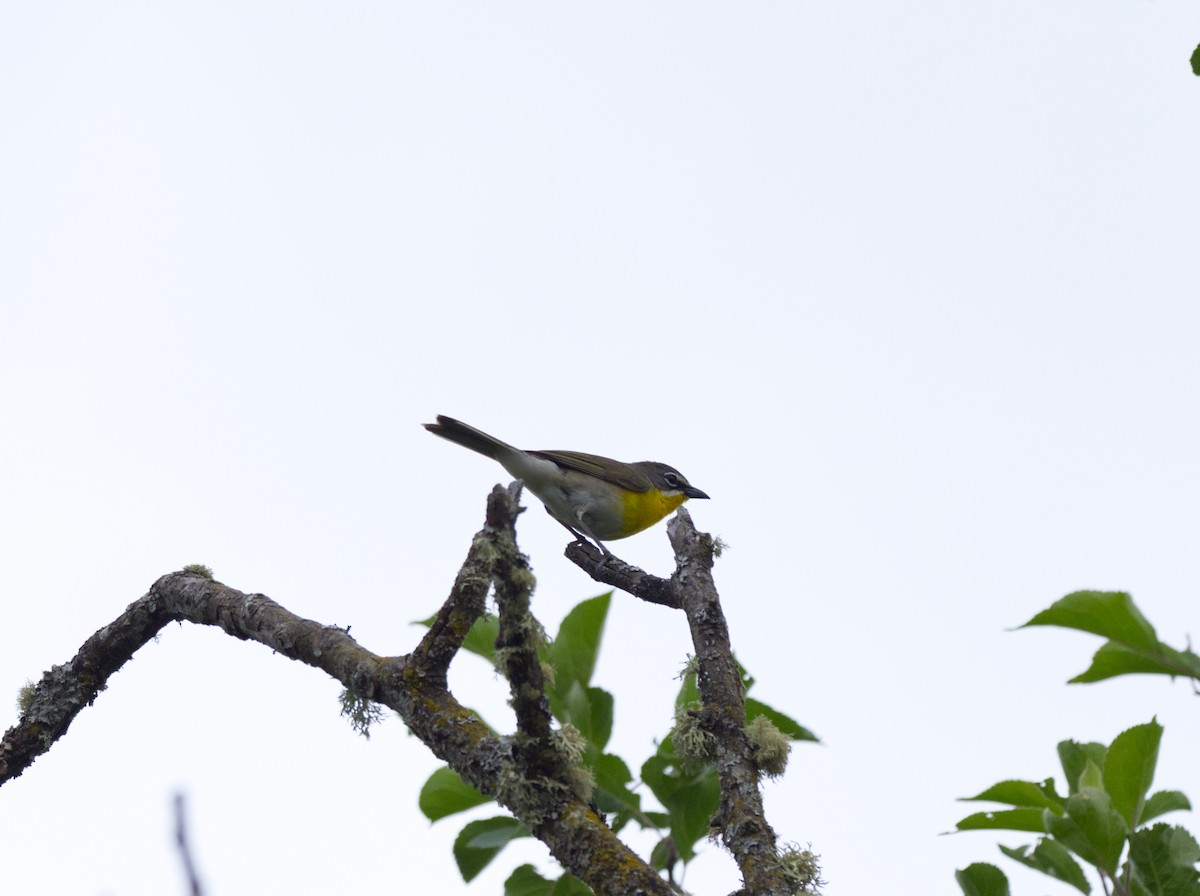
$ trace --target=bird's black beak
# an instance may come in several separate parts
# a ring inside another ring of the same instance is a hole
[[[709,495],[699,489],[689,485],[683,489],[684,493],[688,498],[703,499],[709,499]]]

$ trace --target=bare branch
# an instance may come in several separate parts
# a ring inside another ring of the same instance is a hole
[[[188,839],[186,824],[185,799],[182,793],[177,793],[174,799],[175,833],[176,844],[179,850],[181,861],[183,865],[190,896],[202,896],[203,890],[197,874]]]

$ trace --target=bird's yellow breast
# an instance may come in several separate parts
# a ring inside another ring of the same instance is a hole
[[[644,492],[636,492],[625,490],[622,498],[623,508],[623,531],[620,537],[626,537],[641,531],[656,523],[678,507],[687,499],[682,493],[666,494],[653,487]]]

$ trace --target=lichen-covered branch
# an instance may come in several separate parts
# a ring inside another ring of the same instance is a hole
[[[531,774],[513,744],[544,737],[550,722],[512,736],[498,736],[454,698],[446,686],[446,669],[474,620],[482,613],[489,584],[494,584],[504,613],[522,627],[520,603],[524,592],[524,616],[528,621],[528,592],[532,581],[514,540],[520,488],[495,488],[488,500],[487,524],[476,537],[450,595],[417,648],[408,656],[384,657],[365,649],[344,630],[298,617],[263,595],[239,592],[196,570],[166,574],[116,619],[87,640],[73,659],[48,671],[22,698],[22,716],[0,741],[0,785],[20,775],[64,734],[77,714],[94,701],[111,676],[171,620],[214,626],[237,638],[256,641],[285,656],[327,672],[355,694],[393,709],[428,747],[473,786],[494,797],[537,835],[561,864],[603,896],[672,896],[671,887],[625,845],[561,777]],[[523,668],[529,665],[524,646],[516,653]]]
[[[701,727],[712,737],[722,800],[714,823],[741,868],[746,890],[754,894],[787,894],[791,892],[779,859],[775,832],[766,820],[759,783],[759,771],[753,759],[753,749],[746,733],[745,705],[740,672],[732,651],[728,629],[712,576],[715,543],[710,535],[696,531],[688,514],[683,509],[668,524],[668,534],[676,555],[677,570],[672,578],[687,616],[697,657],[697,683],[702,703]]]
[[[497,574],[494,578],[499,619],[495,655],[496,664],[509,683],[512,706],[517,720],[514,753],[524,775],[529,778],[561,777],[566,769],[551,740],[552,718],[538,651],[543,632],[531,613],[530,602],[534,580],[526,558],[517,551],[514,540],[496,558]]]
[[[496,553],[496,533],[504,530],[505,509],[509,507],[516,507],[519,493],[509,493],[497,488],[488,497],[487,527],[475,536],[467,556],[459,570],[449,596],[436,615],[425,636],[410,656],[410,664],[445,685],[448,667],[475,622],[485,611],[487,595],[492,583],[492,568]]]
[[[68,663],[54,666],[43,675],[40,684],[24,689],[20,699],[21,717],[0,741],[0,785],[20,775],[65,732],[78,713],[93,702],[112,674],[122,667],[138,649],[155,636],[173,617],[148,595],[129,606],[120,617],[88,638]]]
[[[682,609],[688,620],[697,660],[697,685],[702,699],[698,722],[710,741],[720,787],[720,805],[712,823],[743,872],[744,894],[782,896],[793,893],[778,852],[775,833],[765,818],[759,784],[760,775],[746,731],[746,713],[740,673],[731,646],[728,629],[712,576],[715,543],[710,535],[697,532],[687,511],[681,508],[668,524],[668,535],[675,552],[676,569],[669,580],[651,576],[612,557],[605,562],[591,546],[571,544],[565,555],[599,581],[618,587],[653,603]]]

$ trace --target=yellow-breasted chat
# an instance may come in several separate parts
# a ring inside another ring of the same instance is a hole
[[[423,425],[432,433],[497,461],[544,504],[548,513],[568,529],[580,542],[590,538],[606,557],[612,556],[603,542],[627,537],[643,530],[662,519],[689,498],[708,499],[707,494],[691,485],[679,471],[666,464],[647,461],[626,463],[595,455],[573,451],[521,450],[453,418],[438,415],[437,422]]]

